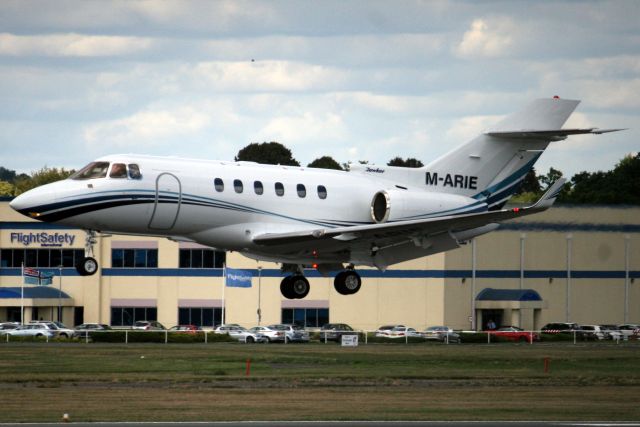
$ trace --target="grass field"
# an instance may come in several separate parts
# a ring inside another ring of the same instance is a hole
[[[372,344],[355,348],[342,348],[335,344],[281,345],[247,345],[235,343],[197,344],[146,344],[18,343],[0,344],[0,385],[3,397],[0,422],[59,421],[64,413],[69,413],[73,421],[163,421],[248,420],[491,420],[640,420],[640,342],[619,343],[492,344],[454,345],[424,344],[394,345]],[[549,358],[550,372],[544,373],[544,358]],[[247,359],[252,363],[247,377]]]

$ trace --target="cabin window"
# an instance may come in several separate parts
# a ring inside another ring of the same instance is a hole
[[[224,183],[222,179],[220,178],[215,178],[214,183],[215,190],[218,192],[220,192],[224,191]]]
[[[127,172],[126,165],[122,163],[114,163],[111,167],[110,175],[109,173],[110,178],[126,178],[127,176]]]
[[[284,187],[282,183],[278,182],[276,182],[275,185],[275,191],[277,196],[283,196],[284,194]]]
[[[241,180],[237,179],[235,179],[234,182],[234,189],[236,193],[242,193],[243,191],[243,184]]]
[[[306,196],[306,189],[304,185],[302,184],[297,184],[297,193],[300,198],[305,198]]]
[[[264,191],[263,185],[261,181],[254,181],[254,190],[257,195],[262,195]]]
[[[132,179],[141,179],[142,175],[138,164],[130,164],[128,165],[129,171],[129,177]]]
[[[70,176],[70,179],[80,180],[102,178],[106,177],[109,166],[109,162],[92,162],[74,174]]]
[[[322,185],[318,185],[317,188],[318,197],[321,199],[326,199],[327,197],[327,191],[326,187]]]

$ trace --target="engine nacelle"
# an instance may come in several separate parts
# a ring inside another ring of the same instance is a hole
[[[487,209],[487,205],[469,197],[442,193],[415,191],[396,189],[377,191],[372,200],[370,207],[371,217],[374,222],[381,223],[392,221],[419,219],[435,216],[475,212]]]

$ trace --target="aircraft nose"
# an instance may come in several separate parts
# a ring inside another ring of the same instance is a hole
[[[11,208],[20,213],[31,218],[39,219],[46,204],[51,201],[51,199],[55,197],[55,193],[50,188],[44,189],[43,186],[28,191],[16,197],[9,203]]]

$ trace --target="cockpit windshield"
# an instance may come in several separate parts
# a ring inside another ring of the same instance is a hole
[[[118,179],[120,178],[141,179],[142,175],[138,164],[113,163],[110,168],[110,162],[92,162],[74,174],[69,177],[70,179],[81,180],[104,178],[107,176],[107,172],[109,171],[109,177]]]
[[[89,179],[102,178],[106,177],[109,166],[109,162],[92,162],[74,174],[70,176],[70,179],[81,180]]]

